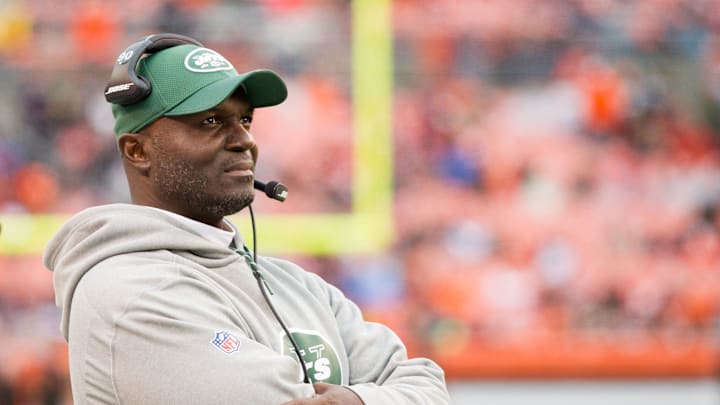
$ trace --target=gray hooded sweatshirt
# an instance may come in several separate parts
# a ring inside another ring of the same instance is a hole
[[[114,204],[87,209],[72,217],[49,242],[42,260],[53,273],[56,302],[62,313],[61,330],[69,345],[70,371],[74,401],[78,404],[263,404],[278,405],[289,400],[314,396],[312,386],[303,382],[303,373],[291,344],[264,298],[245,257],[221,244],[204,238],[185,222],[144,206]],[[258,268],[271,292],[270,298],[297,342],[311,381],[345,385],[359,395],[366,405],[385,404],[450,404],[442,370],[431,359],[408,358],[402,341],[386,327],[363,320],[360,310],[336,288],[290,262],[273,258],[259,257]]]

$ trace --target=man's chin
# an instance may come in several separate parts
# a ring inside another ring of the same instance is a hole
[[[254,200],[254,192],[250,192],[224,199],[213,204],[215,213],[219,216],[228,216],[239,212],[250,205]]]

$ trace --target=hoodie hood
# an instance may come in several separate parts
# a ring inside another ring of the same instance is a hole
[[[68,338],[68,323],[74,291],[81,278],[96,265],[111,257],[138,252],[165,250],[175,252],[180,256],[193,255],[193,260],[210,269],[226,265],[236,259],[235,254],[228,248],[209,241],[191,229],[182,221],[160,213],[153,208],[128,204],[110,204],[86,209],[71,217],[58,231],[49,242],[43,254],[43,263],[53,274],[53,285],[55,292],[55,301],[62,314],[61,328],[64,338]]]

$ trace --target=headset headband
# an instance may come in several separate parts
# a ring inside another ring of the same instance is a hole
[[[157,52],[170,47],[186,44],[202,46],[202,44],[196,40],[186,36],[175,34],[164,33],[151,35],[130,45],[118,56],[112,72],[110,80],[105,89],[105,97],[108,102],[123,105],[129,105],[139,102],[147,97],[151,91],[151,86],[148,80],[137,75],[135,68],[139,60],[143,55]]]

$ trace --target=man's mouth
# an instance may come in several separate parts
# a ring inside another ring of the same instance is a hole
[[[229,175],[235,177],[253,176],[253,166],[251,162],[238,162],[226,168],[224,172]]]

